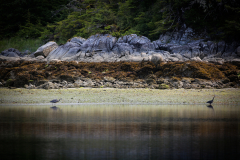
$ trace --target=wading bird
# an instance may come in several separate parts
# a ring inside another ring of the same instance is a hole
[[[61,97],[58,101],[58,99],[54,99],[50,101],[52,104],[52,106],[54,102],[55,103],[59,102],[62,98]]]
[[[211,105],[213,103],[215,96],[215,94],[213,98],[213,99],[209,101],[205,102],[208,103]]]

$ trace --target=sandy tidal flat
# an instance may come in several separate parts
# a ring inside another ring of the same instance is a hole
[[[213,95],[216,95],[214,102],[214,104],[229,104],[236,105],[240,104],[240,89],[203,89],[199,90],[191,89],[188,90],[184,89],[162,90],[154,89],[123,89],[101,88],[89,88],[67,89],[53,89],[49,90],[41,89],[14,89],[0,88],[0,104],[36,104],[49,103],[53,99],[58,99],[63,98],[58,104],[59,105],[68,103],[72,104],[101,103],[105,104],[110,103],[125,104],[205,104],[205,102],[212,99]]]

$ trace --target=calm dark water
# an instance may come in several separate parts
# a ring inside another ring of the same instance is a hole
[[[104,159],[121,160],[132,159],[130,160],[161,159],[190,159],[212,159],[240,159],[240,106],[214,106],[210,108],[204,105],[104,105],[59,105],[57,109],[51,109],[50,106],[29,106],[0,106],[0,160],[14,159],[19,160],[32,160],[36,159],[43,160],[53,159],[60,160],[84,159],[88,160],[95,159],[100,160]]]

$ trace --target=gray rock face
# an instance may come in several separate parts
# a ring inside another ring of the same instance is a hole
[[[80,48],[78,47],[71,47],[73,48],[69,48],[69,50],[65,53],[67,54],[64,54],[60,60],[66,61],[70,61],[77,60],[78,56],[77,52],[78,54],[80,50]]]
[[[36,52],[33,53],[33,54],[36,58],[38,56],[42,56],[47,57],[51,51],[56,50],[54,49],[58,48],[58,46],[56,42],[49,42],[44,45],[38,48]]]
[[[135,34],[130,34],[132,35],[127,35],[119,38],[117,42],[118,43],[127,43],[131,45],[133,45],[139,48],[141,47],[139,46],[147,43],[150,43],[151,42],[147,37],[143,36],[138,36]]]
[[[155,49],[159,47],[155,45],[157,44],[151,43],[145,43],[147,44],[143,44],[140,49],[140,52],[148,51],[152,51],[157,50]]]
[[[63,60],[68,60],[72,58],[76,58],[76,55],[81,49],[79,44],[71,42],[67,42],[67,43],[61,46],[60,46],[56,49],[49,53],[48,57],[47,55],[47,60],[49,61],[54,59]]]
[[[80,45],[81,45],[87,40],[81,37],[75,37],[71,39],[70,42],[76,43]]]
[[[183,33],[182,37],[180,33],[181,32],[175,33],[174,33],[170,36],[169,32],[164,35],[160,36],[159,40],[152,42],[155,44],[155,48],[158,49],[168,51],[172,54],[178,54],[182,55],[185,59],[184,60],[190,59],[192,60],[196,59],[193,57],[199,57],[200,59],[207,58],[214,58],[232,57],[236,57],[237,53],[236,49],[239,44],[237,42],[233,42],[230,44],[225,43],[227,42],[221,41],[217,43],[212,41],[203,42],[205,41],[203,39],[195,40],[189,39],[189,36],[186,35],[190,35],[192,38],[196,39],[195,35],[191,32],[190,33],[190,29],[186,29],[189,31]]]
[[[132,35],[127,35],[119,38],[117,42],[117,44],[126,43],[132,46],[133,52],[147,51],[154,50],[155,50],[155,47],[147,37],[143,36],[138,36],[135,34],[130,34]]]
[[[133,46],[132,46],[127,43],[116,43],[116,44],[113,49],[112,51],[120,57],[122,57],[128,55],[133,54]]]
[[[195,33],[192,29],[183,25],[180,30],[172,33],[166,33],[160,36],[158,40],[152,42],[146,37],[134,34],[123,36],[118,39],[107,34],[106,35],[100,34],[94,35],[86,39],[79,37],[75,37],[69,40],[66,44],[59,46],[54,42],[49,42],[43,46],[39,47],[37,51],[28,56],[28,58],[33,58],[38,57],[38,59],[51,61],[55,60],[70,61],[98,62],[129,61],[133,61],[138,62],[143,60],[145,61],[155,59],[155,54],[159,54],[163,59],[165,61],[204,61],[221,63],[225,61],[230,61],[234,59],[238,59],[240,55],[240,43],[237,42],[227,43],[223,41],[217,42],[207,41],[208,37],[204,34],[200,35]],[[14,49],[10,49],[2,52],[1,55],[8,57],[18,58],[24,55]],[[43,59],[39,56],[45,57]]]
[[[187,25],[183,25],[179,31],[175,32],[172,33],[168,32],[162,35],[160,35],[160,39],[159,37],[160,42],[165,44],[167,43],[181,45],[188,45],[186,44],[191,43],[195,41],[194,39],[200,39],[200,37],[203,37],[208,38],[202,34],[203,35],[198,35],[194,33],[193,29],[192,29],[188,27],[185,26]]]
[[[108,35],[104,35],[96,34],[98,35],[94,35],[89,38],[85,41],[83,43],[81,46],[81,50],[84,51],[88,52],[101,51],[110,52],[117,41],[117,38],[107,34]]]

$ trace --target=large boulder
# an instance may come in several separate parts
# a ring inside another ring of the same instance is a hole
[[[88,52],[101,51],[110,52],[117,41],[117,38],[107,34],[105,35],[97,34],[95,35],[94,35],[89,38],[86,41],[85,40],[81,46],[81,50],[84,51]]]
[[[50,61],[54,59],[63,60],[68,60],[70,61],[75,59],[77,55],[77,53],[81,51],[80,45],[76,43],[71,42],[67,42],[67,43],[61,46],[60,46],[56,49],[49,53],[48,57],[47,55],[47,60]]]
[[[58,44],[56,42],[50,41],[52,42],[49,42],[42,46],[38,48],[36,52],[33,53],[33,54],[35,57],[40,56],[42,56],[47,57],[49,54],[51,52],[57,48],[58,48]]]
[[[165,60],[163,58],[161,55],[162,54],[157,53],[155,54],[153,54],[151,58],[151,62],[153,62],[156,66]]]

